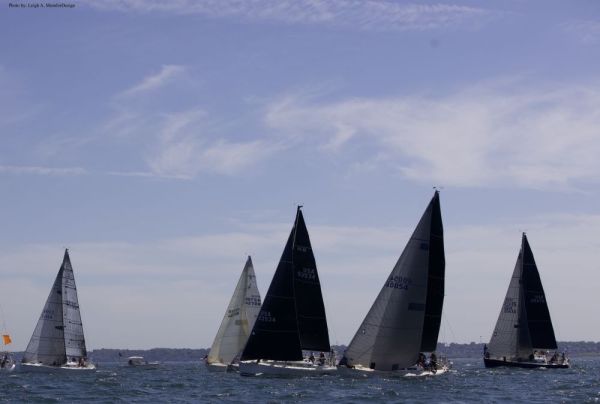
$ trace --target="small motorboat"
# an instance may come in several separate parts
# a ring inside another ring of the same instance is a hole
[[[160,364],[160,362],[156,361],[149,362],[144,359],[144,357],[140,356],[130,356],[132,357],[128,357],[127,362],[128,366],[134,367],[153,368],[157,368]]]

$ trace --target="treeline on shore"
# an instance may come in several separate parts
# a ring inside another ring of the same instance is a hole
[[[201,361],[208,353],[208,349],[172,348],[134,349],[115,349],[103,348],[94,350],[89,352],[89,356],[92,361],[96,363],[106,363],[125,362],[129,356],[142,356],[149,361],[174,362],[190,362]],[[438,353],[446,356],[451,359],[468,358],[477,358],[482,356],[484,343],[478,343],[473,342],[464,344],[456,343],[451,343],[447,344],[443,343],[438,344]],[[600,342],[576,341],[564,341],[558,343],[558,351],[568,353],[570,357],[585,356],[600,356]],[[341,358],[346,347],[345,345],[337,345],[333,347],[338,358]],[[16,352],[12,354],[18,361],[22,356],[22,352]]]

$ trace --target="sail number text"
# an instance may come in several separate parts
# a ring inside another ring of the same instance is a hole
[[[390,277],[386,283],[385,286],[390,288],[408,290],[409,286],[412,282],[412,279],[410,278],[399,276],[390,276]]]
[[[506,298],[503,307],[503,312],[506,313],[516,313],[517,311],[517,302],[512,298]]]
[[[257,320],[263,322],[272,322],[272,323],[276,322],[276,318],[273,316],[272,316],[270,312],[261,310],[259,313]]]
[[[301,279],[306,280],[316,281],[317,277],[316,272],[314,268],[308,268],[304,267],[299,271],[297,271],[297,277]]]

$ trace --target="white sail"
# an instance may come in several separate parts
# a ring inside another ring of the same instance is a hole
[[[243,348],[253,327],[261,307],[261,300],[251,259],[249,256],[235,289],[209,353],[207,360],[208,363],[215,363],[230,364],[239,355]]]
[[[426,305],[431,221],[431,208],[428,207],[421,219],[400,257],[372,306],[345,352],[345,358],[348,366],[361,366],[379,370],[394,370],[411,366],[417,362],[419,352],[421,348]]]
[[[74,278],[68,252],[65,250],[65,256],[32,336],[23,357],[24,363],[39,363],[51,366],[57,366],[65,364],[70,360],[76,361],[87,355]]]

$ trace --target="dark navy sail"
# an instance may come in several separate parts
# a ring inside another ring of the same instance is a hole
[[[308,232],[303,218],[302,211],[298,209],[295,228],[295,239],[293,245],[293,257],[294,283],[296,302],[296,308],[301,347],[305,350],[330,351],[330,346],[326,316],[317,269]]]
[[[241,360],[263,359],[280,360],[302,360],[302,349],[326,351],[330,350],[326,319],[317,270],[312,248],[300,206],[297,211],[296,219],[270,286],[251,334],[241,356]]]
[[[295,226],[291,232],[277,268],[252,331],[241,356],[241,360],[266,358],[276,360],[301,360],[302,358],[297,321],[295,311],[293,276],[292,252]]]
[[[523,234],[522,245],[522,276],[523,304],[526,315],[526,324],[529,332],[530,346],[535,349],[546,349],[550,350],[557,349],[557,345],[544,291],[534,257],[525,234]]]
[[[545,351],[557,349],[557,344],[543,288],[537,266],[526,235],[523,234],[521,247],[506,296],[504,301],[489,344],[484,353],[484,363],[486,367],[507,366],[533,368],[541,367],[550,368],[566,368],[570,366],[568,358],[563,355],[559,359],[556,354],[552,357],[546,356]]]
[[[436,191],[427,209],[431,212],[430,236],[429,241],[429,255],[427,285],[427,293],[425,314],[421,347],[421,351],[427,352],[431,352],[436,350],[442,315],[442,311],[444,298],[445,258],[442,220],[440,207],[439,192]]]

